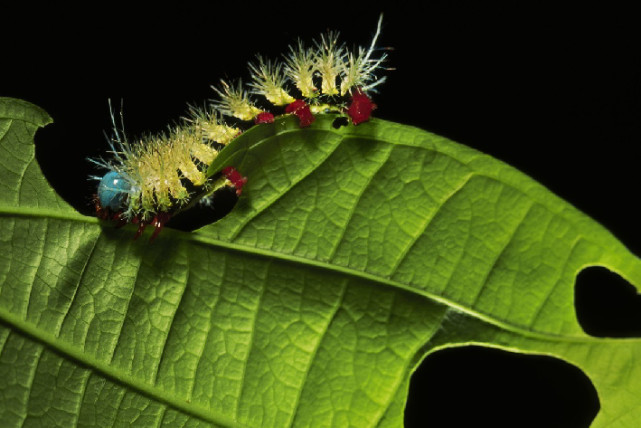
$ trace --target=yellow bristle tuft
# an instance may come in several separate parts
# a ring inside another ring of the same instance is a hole
[[[257,57],[258,64],[249,63],[249,66],[253,81],[250,85],[254,90],[254,94],[262,95],[271,103],[276,106],[280,106],[292,103],[296,100],[284,90],[286,80],[282,73],[282,64],[269,61],[264,61],[262,56]]]
[[[305,48],[300,39],[296,48],[289,46],[290,53],[285,59],[285,64],[284,71],[294,84],[300,91],[302,96],[306,98],[312,98],[317,95],[318,90],[313,83],[313,77],[316,72],[315,54],[313,50]]]
[[[337,45],[338,41],[338,33],[330,32],[326,35],[321,35],[321,42],[317,43],[318,51],[316,61],[316,67],[320,74],[322,79],[321,91],[325,95],[337,95],[339,92],[336,85],[336,81],[340,73],[343,66],[344,48],[342,45]]]
[[[234,88],[222,80],[221,80],[222,90],[220,90],[212,86],[219,96],[220,100],[212,103],[219,112],[225,115],[232,116],[245,121],[252,120],[261,110],[255,107],[248,98],[247,92],[243,89],[242,82],[239,80]]]

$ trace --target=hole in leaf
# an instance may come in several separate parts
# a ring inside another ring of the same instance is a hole
[[[578,322],[586,333],[598,337],[641,337],[641,297],[633,286],[623,278],[603,267],[596,266],[583,269],[577,277],[575,288],[575,306]]]
[[[440,350],[427,357],[412,375],[405,413],[405,426],[409,428],[424,427],[459,427],[486,426],[499,427],[539,427],[588,428],[598,411],[599,405],[597,393],[587,376],[579,369],[561,360],[546,356],[520,354],[476,346]]]
[[[333,128],[338,129],[349,124],[348,119],[345,117],[337,117],[332,123]]]
[[[214,193],[213,198],[208,204],[199,204],[175,216],[167,223],[167,227],[179,230],[188,231],[192,231],[223,218],[233,209],[238,199],[234,188],[229,187],[225,187],[218,190]]]

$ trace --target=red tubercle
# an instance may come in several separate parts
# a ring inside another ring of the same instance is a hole
[[[347,110],[347,114],[351,119],[353,124],[357,125],[370,119],[372,111],[377,108],[377,107],[367,95],[359,88],[357,88],[352,95],[350,104]]]
[[[309,105],[302,100],[295,100],[286,107],[285,113],[292,113],[296,115],[299,119],[300,127],[308,127],[316,120],[310,109]]]
[[[273,123],[274,121],[274,116],[272,113],[266,112],[260,112],[254,119],[255,124],[268,123]]]
[[[287,113],[295,113],[296,110],[303,108],[308,105],[302,100],[298,99],[286,106],[285,111]]]
[[[239,196],[241,195],[243,187],[247,182],[247,178],[242,176],[234,167],[229,166],[222,169],[222,173],[232,184],[236,190],[236,194]]]

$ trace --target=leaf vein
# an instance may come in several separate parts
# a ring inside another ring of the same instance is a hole
[[[530,331],[516,325],[511,325],[458,303],[448,298],[388,278],[343,266],[297,256],[254,247],[241,244],[231,243],[212,238],[206,235],[195,233],[184,239],[192,240],[237,252],[251,254],[269,259],[290,262],[356,277],[403,290],[408,292],[449,306],[459,311],[508,331],[528,337],[544,339],[544,340],[578,342],[607,342],[609,338],[597,338],[589,336],[562,336],[546,333]],[[629,338],[623,339],[617,338],[616,341],[641,342],[640,338]]]
[[[35,352],[37,354],[35,363],[32,365],[33,369],[30,373],[30,376],[27,382],[26,389],[29,389],[29,394],[24,411],[20,426],[22,428],[27,419],[29,415],[29,405],[32,399],[32,396],[34,391],[33,387],[38,369],[41,361],[42,355],[44,351],[44,346],[38,346]]]
[[[46,219],[43,221],[45,229],[42,235],[46,238],[40,241],[41,245],[37,253],[39,258],[37,263],[38,267],[31,282],[29,289],[29,293],[27,307],[25,315],[25,320],[29,317],[32,301],[33,301],[32,296],[34,289],[35,278],[37,278],[39,270],[42,265],[42,261],[45,256],[45,250],[47,243],[46,237],[49,230],[49,221]],[[16,231],[13,229],[12,233]]]
[[[319,337],[318,342],[311,355],[304,375],[295,400],[292,409],[291,417],[288,426],[296,426],[295,422],[298,412],[300,404],[300,400],[308,380],[310,372],[319,350],[322,346],[323,341],[335,319],[338,312],[343,303],[348,285],[348,281],[346,278],[343,282],[343,286],[340,295],[324,329],[321,336]]]
[[[535,203],[531,203],[525,211],[510,234],[508,238],[499,252],[497,252],[495,257],[490,267],[486,273],[482,281],[481,286],[475,295],[473,300],[469,304],[470,307],[475,307],[483,291],[486,287],[489,279],[496,266],[505,253],[512,242],[515,235],[521,227],[523,223],[535,205]]]
[[[245,391],[246,379],[245,379],[255,340],[256,336],[257,321],[260,314],[261,305],[263,304],[263,300],[267,286],[266,284],[262,283],[260,292],[254,312],[255,315],[252,324],[248,345],[248,352],[244,362],[241,377],[241,390],[238,396],[238,399],[235,411],[236,419],[238,419],[243,395]],[[266,267],[265,275],[268,276],[268,272],[271,264],[271,260]]]
[[[391,277],[396,273],[398,268],[416,244],[420,237],[424,235],[425,232],[433,220],[438,214],[447,202],[464,188],[475,175],[473,172],[463,177],[463,178],[459,184],[441,201],[440,201],[438,206],[431,215],[426,218],[421,228],[420,232],[416,233],[412,240],[408,243],[403,252],[399,253],[399,256],[390,270],[389,278]]]
[[[139,258],[139,264],[135,271],[136,272],[131,285],[131,291],[127,299],[127,305],[124,312],[122,317],[122,321],[120,324],[118,333],[114,336],[118,338],[118,340],[114,348],[110,357],[110,363],[113,363],[113,360],[117,352],[119,343],[120,343],[119,338],[121,337],[124,326],[126,322],[131,302],[133,298],[138,280],[141,268],[144,255]]]
[[[559,269],[560,273],[560,277],[552,286],[548,291],[544,300],[539,306],[536,311],[533,315],[530,324],[531,328],[537,320],[541,313],[543,309],[547,304],[553,292],[560,283],[566,268],[573,254],[575,249],[578,244],[583,238],[579,235],[573,242],[570,249],[569,253],[564,262],[562,267]]]
[[[78,427],[79,425],[80,416],[82,407],[86,393],[87,387],[92,376],[92,371],[88,369],[84,369],[86,373],[85,379],[84,380],[80,391],[78,403],[75,414],[74,413],[75,419],[75,426]]]
[[[290,180],[290,185],[269,201],[259,209],[254,212],[252,216],[248,216],[244,221],[238,222],[238,226],[234,231],[229,238],[230,241],[234,241],[249,223],[256,217],[283,197],[293,188],[312,174],[327,161],[340,145],[341,140],[337,142],[331,150],[327,152],[317,165],[313,166],[309,171],[298,179],[298,181],[294,181]],[[270,137],[263,140],[266,141],[274,137]]]
[[[60,323],[60,327],[56,335],[59,336],[63,329],[65,321],[70,313],[78,293],[77,292],[81,285],[85,274],[88,267],[94,255],[97,246],[97,242],[101,239],[99,234],[94,241],[90,251],[80,273],[77,283],[72,296],[70,300],[68,308]]]
[[[428,348],[429,341],[435,336],[442,326],[443,321],[451,308],[448,308],[442,312],[439,322],[433,324],[438,327],[428,333],[430,334],[422,340],[416,343],[421,343],[413,350],[413,355],[421,355],[425,353],[424,350]],[[390,406],[393,402],[396,395],[399,389],[404,383],[406,379],[405,377],[401,377],[396,383],[394,389],[387,400],[385,406],[381,406],[382,409],[378,417],[372,426],[380,426],[380,424]],[[415,363],[414,359],[406,359],[406,364],[402,373],[410,373],[410,364]],[[409,379],[408,384],[409,386]]]
[[[162,411],[161,417],[159,418],[158,427],[162,427],[165,417],[167,413],[168,406],[164,405]]]
[[[209,317],[207,328],[208,328],[203,346],[201,348],[197,357],[198,360],[194,374],[195,374],[194,378],[190,386],[189,396],[193,401],[194,397],[193,396],[198,374],[200,370],[204,360],[204,353],[208,343],[210,342],[212,330],[212,322],[211,317],[218,303],[221,298],[219,294],[210,311],[208,311]],[[224,279],[226,274],[227,268],[227,261],[225,253],[221,253],[222,258],[220,265],[223,269],[220,277]]]
[[[0,119],[8,121],[7,122],[7,123],[0,133],[0,141],[4,139],[4,138],[8,133],[12,126],[14,118],[8,118],[2,117]]]
[[[360,201],[372,182],[374,178],[387,162],[390,158],[392,153],[391,145],[385,158],[371,175],[353,200],[353,205],[349,212],[343,228],[342,228],[340,236],[336,240],[335,244],[328,254],[327,260],[331,261],[334,257],[349,227]]]
[[[186,275],[184,282],[184,286],[182,288],[182,292],[178,304],[174,305],[175,309],[172,314],[172,318],[168,325],[167,331],[163,339],[161,354],[159,358],[151,381],[155,384],[157,383],[157,376],[163,361],[166,356],[167,352],[167,343],[172,330],[175,319],[183,301],[189,283],[191,268],[190,270],[189,252],[184,250],[184,246],[178,249],[178,252],[182,251],[184,253],[187,260]]]

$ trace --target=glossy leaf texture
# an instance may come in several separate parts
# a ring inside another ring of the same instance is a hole
[[[312,126],[301,130],[293,116],[255,127],[238,138],[218,156],[209,173],[231,164],[250,179],[232,213],[192,234],[167,230],[151,245],[144,239],[132,241],[132,228],[117,229],[75,212],[51,190],[34,159],[33,133],[51,120],[41,109],[18,100],[0,99],[0,418],[3,426],[49,426],[320,427],[324,426],[401,427],[410,373],[427,354],[443,348],[471,344],[557,357],[583,370],[598,391],[601,409],[592,426],[636,427],[641,417],[641,340],[596,338],[584,334],[576,319],[573,301],[574,276],[585,266],[600,265],[615,271],[638,287],[641,282],[641,262],[604,228],[520,172],[484,154],[419,129],[380,120],[335,128],[333,115],[320,116]]]

